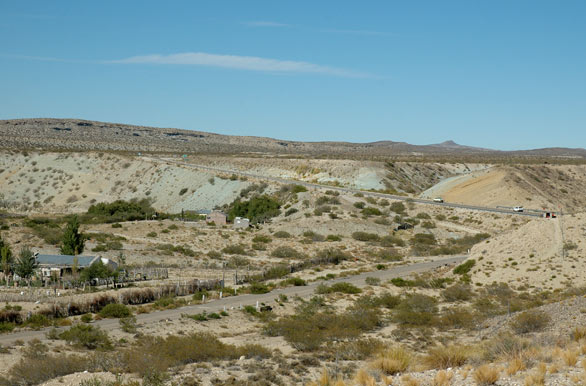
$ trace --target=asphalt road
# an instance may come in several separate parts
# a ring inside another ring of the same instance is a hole
[[[290,298],[297,296],[304,298],[310,297],[321,282],[317,282],[306,286],[277,289],[267,294],[253,295],[252,294],[228,297],[221,299],[212,300],[208,303],[195,305],[143,314],[136,315],[137,323],[142,324],[155,323],[164,320],[173,320],[181,318],[181,314],[193,314],[205,311],[209,313],[221,311],[225,309],[230,312],[244,306],[265,303],[274,306],[274,301],[281,293]],[[329,285],[339,282],[349,282],[361,288],[366,285],[365,280],[368,276],[385,280],[428,271],[444,266],[458,264],[465,260],[468,256],[453,256],[428,262],[397,266],[388,270],[369,272],[343,278],[338,278],[324,282]],[[51,329],[49,328],[38,330],[25,330],[13,333],[0,335],[0,345],[11,345],[18,339],[25,342],[36,338],[41,339],[45,338],[45,333]],[[117,319],[104,319],[91,323],[107,331],[118,330],[120,327]]]
[[[293,180],[270,176],[254,174],[240,171],[217,168],[203,165],[192,164],[185,162],[170,159],[154,157],[144,157],[164,162],[167,162],[199,169],[228,174],[233,174],[261,180],[270,181],[285,184],[295,184],[304,186],[310,188],[325,189],[349,193],[361,193],[366,196],[413,202],[423,204],[440,206],[452,208],[461,208],[469,210],[532,217],[542,217],[542,214],[534,211],[516,212],[510,209],[499,207],[489,207],[469,205],[445,202],[436,202],[432,200],[401,196],[376,192],[372,192],[356,189],[317,184],[297,180]]]

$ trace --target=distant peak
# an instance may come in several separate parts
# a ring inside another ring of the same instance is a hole
[[[452,140],[448,140],[441,143],[435,145],[435,146],[444,147],[463,147],[463,146],[458,144]]]

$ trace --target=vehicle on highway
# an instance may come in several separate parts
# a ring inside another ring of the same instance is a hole
[[[515,206],[513,209],[513,211],[518,212],[523,212],[524,210],[525,209],[521,206]]]
[[[434,202],[443,203],[444,201],[441,197],[437,197],[433,199]]]

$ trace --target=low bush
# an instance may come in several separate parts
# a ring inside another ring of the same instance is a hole
[[[380,240],[380,236],[376,234],[359,231],[352,233],[352,236],[355,240],[367,242],[372,241],[378,241]]]
[[[376,286],[380,285],[381,281],[381,279],[380,278],[370,277],[366,277],[365,279],[365,283],[372,286]]]
[[[119,323],[122,330],[123,331],[127,333],[136,333],[137,331],[137,322],[135,317],[133,316],[129,316],[131,317],[127,317],[121,318],[119,319]]]
[[[470,259],[465,262],[461,264],[454,268],[453,272],[456,274],[461,275],[469,273],[472,268],[475,264],[476,262],[474,259]]]
[[[531,310],[520,313],[516,316],[511,323],[511,326],[514,331],[519,334],[524,334],[526,333],[539,331],[545,328],[551,321],[551,317],[544,312],[539,310]]]
[[[291,234],[285,231],[277,231],[272,235],[278,238],[290,238],[291,236]]]
[[[119,318],[128,317],[132,315],[131,311],[125,304],[112,303],[107,305],[100,310],[99,315],[104,318]]]
[[[257,243],[269,243],[273,240],[272,239],[270,236],[266,235],[256,235],[252,240],[252,242]]]
[[[302,254],[295,249],[291,247],[287,246],[280,246],[275,249],[271,252],[271,256],[275,257],[284,258],[298,258],[302,256]]]
[[[475,327],[478,319],[476,314],[467,308],[454,307],[456,308],[449,308],[444,310],[440,316],[437,324],[438,328],[446,330],[449,329],[471,329]]]
[[[325,294],[339,292],[339,293],[354,294],[362,293],[361,289],[350,283],[346,282],[340,282],[328,286],[324,284],[320,284],[315,291],[318,294]]]
[[[222,249],[222,252],[226,254],[246,255],[246,251],[243,245],[228,245]]]
[[[438,310],[437,307],[437,301],[435,298],[421,294],[412,294],[405,297],[397,307],[394,316],[395,320],[400,324],[417,326],[430,325],[436,316]]]
[[[270,292],[270,288],[265,284],[256,282],[252,282],[248,287],[249,292],[252,294],[262,294]]]
[[[473,290],[469,285],[461,284],[456,284],[449,287],[442,291],[442,296],[446,301],[450,302],[463,301],[467,301],[471,299],[473,295]]]
[[[112,345],[107,333],[99,328],[86,324],[78,324],[59,334],[60,339],[62,339],[75,346],[90,349],[96,349],[107,350],[112,349]]]
[[[378,208],[370,207],[366,207],[361,210],[361,213],[366,216],[379,216],[383,214]]]
[[[249,344],[242,346],[236,346],[220,342],[215,336],[207,333],[195,333],[185,336],[152,337],[148,336],[142,339],[134,346],[122,352],[122,361],[121,365],[128,372],[133,372],[143,376],[149,371],[165,372],[170,368],[191,363],[216,361],[221,360],[234,360],[241,357],[262,359],[271,357],[270,351],[262,346],[254,344]]]
[[[400,237],[388,235],[383,237],[380,240],[380,245],[384,247],[390,247],[397,246],[401,247],[405,245],[405,242]]]

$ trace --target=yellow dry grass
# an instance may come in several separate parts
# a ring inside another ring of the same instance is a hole
[[[404,372],[410,365],[412,358],[411,354],[408,351],[401,347],[396,347],[380,352],[375,359],[371,362],[370,367],[380,371],[388,375],[393,375],[397,373]]]
[[[440,370],[435,376],[432,383],[432,386],[448,386],[452,384],[454,373],[450,371]]]
[[[573,367],[577,364],[578,358],[578,352],[574,350],[568,350],[562,353],[562,358],[564,362],[567,366]]]
[[[404,386],[420,386],[420,382],[415,378],[409,375],[403,375],[405,376],[401,377],[401,385]]]
[[[509,363],[506,369],[506,372],[508,376],[514,375],[518,372],[526,369],[526,365],[524,360],[520,357],[514,357]]]
[[[473,377],[475,381],[478,386],[485,386],[492,385],[496,383],[500,377],[500,370],[496,367],[490,364],[486,364],[479,367],[473,372]]]

